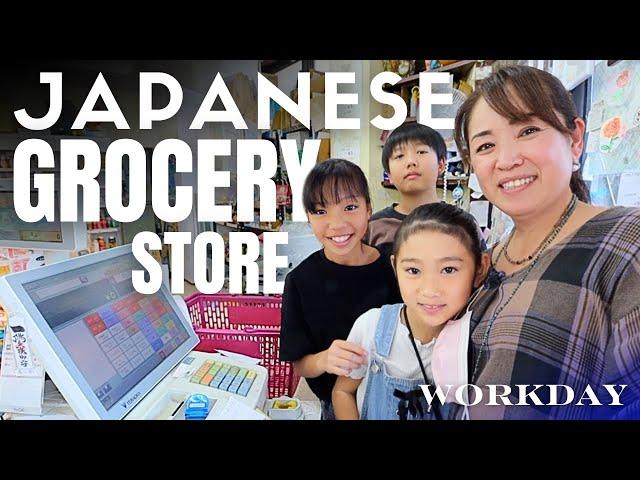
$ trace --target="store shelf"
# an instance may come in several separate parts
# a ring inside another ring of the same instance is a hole
[[[431,70],[425,70],[424,72],[441,72],[460,73],[464,74],[479,60],[462,60],[452,64],[444,66]],[[397,82],[395,85],[385,85],[384,90],[387,91],[395,91],[400,89],[404,86],[407,86],[419,83],[419,74],[423,72],[420,72],[406,77]]]
[[[450,185],[459,181],[459,182],[464,183],[468,182],[468,176],[464,175],[465,176],[451,176],[447,178],[447,184]],[[437,186],[441,187],[444,183],[443,179],[439,178],[437,182]]]
[[[457,185],[457,182],[466,183],[469,177],[465,175],[466,176],[452,176],[447,178],[447,184],[448,188]],[[382,181],[381,184],[382,187],[390,189],[396,189],[395,185],[389,182]],[[438,178],[436,185],[438,188],[442,188],[444,186],[444,182],[442,178]]]
[[[463,72],[466,70],[470,70],[471,68],[478,60],[462,60],[452,64],[440,67],[433,70],[428,70],[435,72]]]
[[[117,227],[111,227],[113,228],[95,229],[90,229],[86,231],[90,234],[111,233],[119,232],[121,228]]]
[[[212,222],[218,225],[224,226],[232,228],[240,228],[241,226],[240,224],[231,222]]]
[[[226,226],[232,228],[239,228],[255,230],[259,230],[265,232],[278,232],[281,230],[276,230],[268,228],[258,226],[253,224],[247,223],[243,223],[237,224],[239,223],[223,222],[213,222],[219,225]]]
[[[265,232],[278,232],[281,230],[276,230],[274,229],[261,227],[256,225],[248,224],[244,224],[244,228],[248,228],[254,230],[259,230]]]

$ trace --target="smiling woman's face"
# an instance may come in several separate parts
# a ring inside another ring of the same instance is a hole
[[[565,198],[569,195],[573,163],[578,159],[582,150],[582,136],[584,132],[584,123],[576,122],[576,128],[570,136],[559,131],[537,117],[533,116],[522,122],[515,123],[493,110],[484,99],[480,98],[471,112],[468,129],[470,161],[486,197],[501,210],[515,219],[532,215],[545,211]]]

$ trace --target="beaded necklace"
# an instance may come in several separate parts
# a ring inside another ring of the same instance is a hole
[[[538,246],[536,250],[530,255],[519,260],[513,260],[508,253],[508,248],[516,230],[514,228],[498,255],[497,260],[504,253],[505,258],[510,264],[517,265],[521,265],[533,259],[539,252],[555,231],[559,224],[565,217],[569,211],[574,209],[578,198],[574,195],[563,213],[554,227]]]
[[[577,204],[577,198],[574,194],[572,199],[561,217],[545,240],[541,245],[532,261],[527,267],[516,286],[505,302],[499,305],[491,319],[490,319],[484,332],[482,340],[475,364],[471,379],[473,384],[476,379],[476,375],[482,356],[486,349],[491,328],[494,322],[498,316],[511,301],[539,260],[541,255],[556,237],[567,222],[574,211]],[[499,259],[503,248],[496,258],[496,264]]]

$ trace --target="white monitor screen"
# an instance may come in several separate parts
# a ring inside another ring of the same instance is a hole
[[[7,281],[16,291],[27,311],[35,308],[40,315],[30,315],[52,349],[62,362],[91,404],[99,403],[101,407],[94,405],[94,409],[103,418],[121,418],[121,414],[101,415],[114,407],[124,415],[138,401],[197,343],[197,338],[165,286],[155,295],[144,295],[134,291],[131,273],[141,268],[127,247],[121,247],[108,254],[102,261],[100,253],[74,259],[82,266],[68,268],[75,263],[70,261],[37,270],[6,277]],[[66,264],[67,268],[49,275],[42,275],[55,266],[59,270]],[[116,250],[123,250],[127,254],[114,256]],[[39,278],[29,280],[28,275],[37,273]],[[47,367],[47,359],[43,358],[43,364]]]

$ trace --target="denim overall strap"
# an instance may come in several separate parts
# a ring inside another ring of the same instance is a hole
[[[399,319],[399,315],[404,304],[399,304],[389,305],[385,305],[381,308],[380,317],[375,334],[375,346],[377,355],[384,358],[390,354],[391,348]]]
[[[395,391],[409,392],[418,388],[420,384],[424,383],[424,379],[407,379],[392,377],[386,372],[385,360],[390,354],[396,329],[397,331],[402,304],[388,305],[381,308],[379,321],[375,333],[374,350],[370,357],[367,385],[360,414],[360,419],[383,420],[399,420],[399,399],[394,395]],[[430,419],[434,417],[428,412],[428,407],[425,400],[423,410],[425,414],[422,419]],[[419,418],[411,416],[410,420]]]

